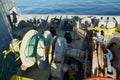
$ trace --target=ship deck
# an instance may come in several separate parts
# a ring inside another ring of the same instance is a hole
[[[27,21],[31,19],[33,20],[34,18],[39,19],[42,21],[44,21],[39,24],[42,25],[44,31],[47,30],[49,30],[49,27],[47,27],[51,25],[51,19],[56,17],[56,18],[60,19],[61,23],[63,22],[61,21],[67,18],[68,19],[72,19],[78,21],[79,24],[75,25],[78,27],[80,26],[80,23],[81,19],[80,18],[89,17],[94,18],[92,17],[96,17],[96,20],[101,18],[102,17],[106,19],[108,17],[115,17],[116,20],[119,25],[120,23],[120,16],[99,16],[95,15],[97,16],[82,15],[18,15],[17,18],[18,16],[18,21],[17,25],[21,26],[22,27],[14,28],[13,30],[16,34],[16,32],[20,34],[17,34],[21,36],[19,37],[23,37],[25,33],[31,29],[32,29],[34,28],[30,25],[32,24],[28,24],[27,26]],[[48,80],[48,79],[50,75],[50,66],[46,60],[45,65],[43,65],[44,67],[40,69],[36,64],[30,68],[29,67],[26,71],[22,71],[20,68],[16,74],[18,76],[20,76],[30,78],[34,80]],[[78,45],[78,43],[81,43],[85,40],[82,38],[86,36],[86,32],[85,31],[81,29],[77,29],[77,33],[71,32],[72,34],[72,38],[75,39],[80,38],[80,40],[76,40],[71,43],[71,44],[73,47],[74,48],[82,50],[83,49],[82,46],[83,44]],[[62,33],[64,33],[61,29],[61,25],[63,24],[60,24],[58,29],[57,30],[57,35],[59,36],[63,36],[64,34]],[[42,28],[38,28],[39,33],[41,34],[43,33],[41,29]],[[26,22],[25,23],[24,25],[18,24],[22,21]],[[76,16],[80,17],[76,19],[80,19],[78,20],[76,20],[75,16],[76,18]],[[118,32],[117,37],[119,34]],[[93,24],[96,25],[96,23]],[[77,59],[78,61],[80,60],[78,59]]]

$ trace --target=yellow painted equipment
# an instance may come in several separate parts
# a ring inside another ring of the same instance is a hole
[[[120,27],[110,28],[111,29],[105,28],[96,27],[94,28],[88,28],[88,30],[95,30],[99,31],[104,30],[102,31],[107,30],[108,30],[113,32],[119,30],[120,30]]]
[[[11,79],[12,80],[35,80],[30,78],[18,76],[14,75]]]
[[[4,60],[6,58],[7,54],[8,54],[14,49],[18,46],[19,46],[19,44],[23,41],[19,41],[15,46],[12,46],[14,47],[9,50],[5,50],[3,51],[4,55]]]

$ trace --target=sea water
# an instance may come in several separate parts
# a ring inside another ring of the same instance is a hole
[[[82,15],[80,14],[85,15],[120,15],[120,0],[16,0],[16,5],[23,14],[77,14]]]

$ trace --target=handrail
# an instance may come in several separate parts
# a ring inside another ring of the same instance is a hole
[[[109,30],[113,32],[119,30],[120,30],[120,27],[110,28],[111,29],[107,28],[104,28],[96,27],[94,28],[86,28],[89,30],[95,30],[99,31],[104,30],[102,31],[107,30]]]

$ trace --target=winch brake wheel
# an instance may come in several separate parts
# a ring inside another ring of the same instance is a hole
[[[104,77],[93,77],[85,79],[86,80],[116,80],[116,79]]]

